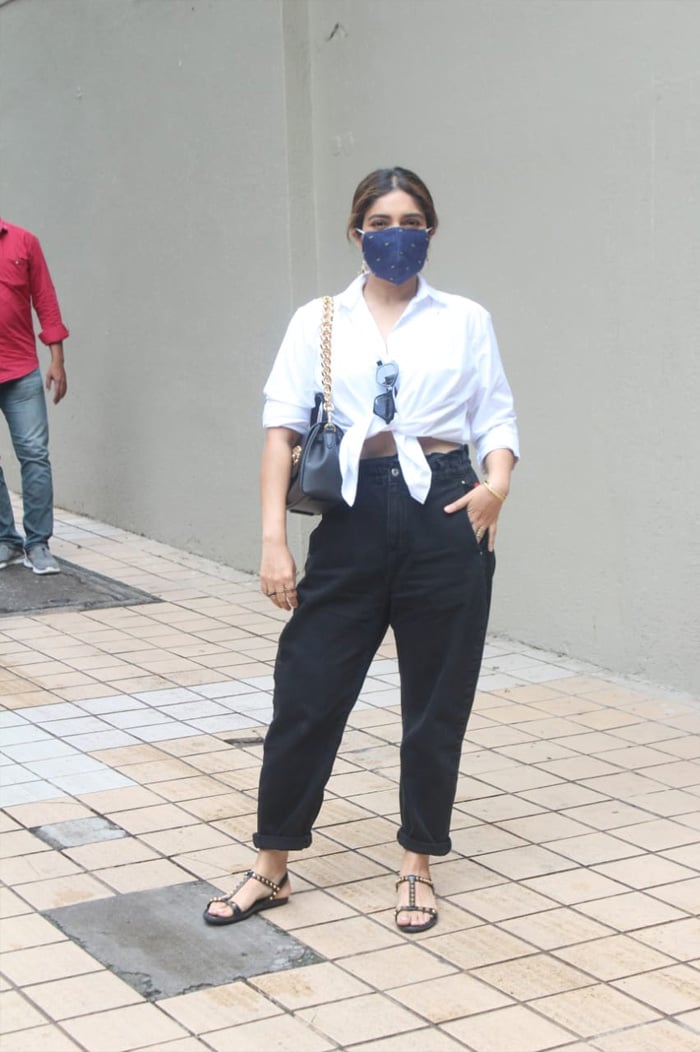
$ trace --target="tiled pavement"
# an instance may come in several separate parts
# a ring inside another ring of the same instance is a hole
[[[56,554],[162,597],[162,604],[0,619],[1,771],[3,776],[2,857],[1,1052],[176,1052],[233,1050],[483,1052],[700,1050],[700,706],[691,699],[612,679],[595,668],[499,639],[491,639],[465,747],[454,821],[454,853],[432,865],[440,906],[440,925],[424,935],[406,937],[392,927],[393,874],[397,864],[398,676],[391,640],[381,648],[343,741],[312,849],[292,863],[292,904],[264,916],[320,955],[320,963],[237,979],[233,963],[230,982],[164,998],[148,1001],[42,915],[57,907],[203,880],[229,891],[236,873],[250,864],[260,737],[270,713],[272,662],[282,617],[260,596],[255,578],[84,518],[61,513],[53,546]],[[68,821],[106,818],[119,828],[120,838],[58,849],[30,830]],[[215,932],[236,953],[236,927]]]

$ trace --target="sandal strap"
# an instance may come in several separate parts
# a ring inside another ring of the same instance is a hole
[[[437,918],[438,914],[437,909],[432,907],[424,907],[416,905],[409,905],[407,906],[397,907],[395,910],[395,919],[400,913],[411,912],[417,912],[426,913]]]
[[[248,870],[233,891],[227,895],[210,899],[207,905],[207,909],[213,903],[221,903],[230,905],[237,909],[237,904],[232,902],[233,898],[249,879],[255,879],[272,890],[272,894],[267,897],[271,900],[275,898],[281,889],[281,885],[274,882],[262,875],[257,873],[252,870]]]
[[[408,882],[413,888],[416,882],[428,885],[432,889],[434,890],[433,882],[431,879],[412,874],[399,877],[396,882],[397,891],[401,883]]]

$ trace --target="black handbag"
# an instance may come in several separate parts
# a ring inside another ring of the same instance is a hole
[[[288,511],[308,515],[322,514],[341,502],[342,479],[339,461],[339,446],[344,432],[333,423],[333,407],[331,399],[331,343],[333,308],[333,298],[327,295],[323,300],[323,312],[321,342],[323,393],[317,393],[310,417],[310,428],[301,445],[292,449],[292,467],[286,505]]]

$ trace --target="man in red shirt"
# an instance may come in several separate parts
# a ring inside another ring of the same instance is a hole
[[[47,546],[53,531],[53,486],[48,450],[48,418],[32,320],[32,306],[42,326],[39,338],[50,350],[51,360],[46,372],[46,390],[53,390],[53,402],[57,403],[66,395],[67,385],[63,354],[63,340],[70,334],[62,321],[55,291],[38,239],[31,233],[0,219],[0,408],[7,421],[14,450],[21,466],[24,538],[17,532],[5,479],[0,466],[0,570],[12,563],[21,562],[38,574],[58,573],[61,569]]]

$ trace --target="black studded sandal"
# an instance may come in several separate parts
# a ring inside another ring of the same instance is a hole
[[[396,890],[403,883],[409,883],[409,901],[408,905],[395,908],[395,920],[397,928],[405,933],[417,933],[425,931],[431,928],[438,922],[438,912],[436,908],[416,905],[416,883],[426,884],[434,891],[433,881],[427,878],[411,874],[398,878],[396,882]],[[429,919],[424,924],[398,924],[398,917],[400,913],[420,912],[429,915]]]
[[[249,869],[243,878],[234,890],[227,896],[211,899],[208,903],[203,915],[206,922],[212,925],[227,925],[243,921],[257,912],[286,904],[289,900],[289,896],[282,899],[277,898],[278,894],[288,883],[288,875],[286,871],[279,884]],[[271,890],[271,894],[256,901],[247,909],[243,911],[232,899],[249,879],[255,879]],[[231,907],[232,911],[231,916],[222,916],[210,913],[208,908],[214,903],[225,903]]]

